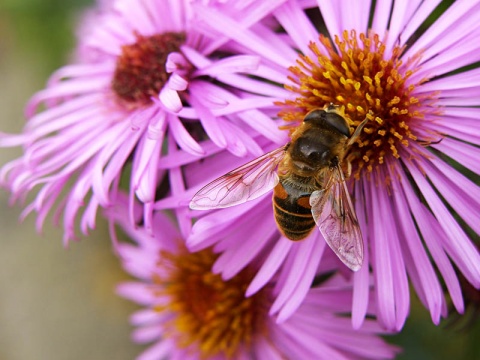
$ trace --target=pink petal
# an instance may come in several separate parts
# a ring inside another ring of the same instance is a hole
[[[384,34],[387,32],[387,28],[388,22],[390,18],[390,10],[392,7],[392,0],[387,0],[381,1],[376,2],[374,12],[373,20],[371,28],[375,33],[380,34]]]
[[[182,91],[187,89],[188,85],[188,81],[186,80],[181,76],[176,73],[172,73],[169,78],[166,86],[171,89],[177,91]]]
[[[386,48],[387,53],[391,53],[393,46],[398,45],[398,41],[406,41],[408,38],[403,39],[403,31],[407,26],[409,20],[413,13],[415,13],[421,1],[415,0],[416,1],[411,0],[409,1],[394,1],[393,8],[391,13],[388,34],[386,38]]]
[[[208,75],[215,78],[219,75],[223,74],[238,73],[248,73],[254,71],[258,68],[260,62],[260,58],[258,56],[244,55],[239,55],[235,56],[231,56],[221,60],[211,63],[211,64],[196,71],[194,75],[197,76]]]
[[[168,55],[167,60],[165,66],[167,73],[171,73],[184,68],[188,66],[188,62],[182,54],[177,52],[173,52]]]
[[[304,11],[294,2],[290,1],[285,3],[277,9],[275,10],[274,14],[282,26],[295,43],[296,47],[298,47],[303,54],[308,54],[312,51],[308,48],[309,41],[315,41],[318,37],[318,32],[314,27],[311,21],[307,17]],[[321,45],[320,49],[324,49],[323,45]]]
[[[296,294],[296,289],[298,285],[304,278],[305,273],[308,272],[311,264],[310,259],[318,264],[319,259],[311,259],[311,256],[314,251],[316,242],[322,243],[319,233],[315,232],[301,242],[293,244],[292,249],[288,255],[289,261],[286,262],[283,268],[280,276],[280,280],[277,286],[279,293],[271,307],[270,314],[278,313],[288,302],[290,298]],[[313,276],[308,280],[313,281]]]
[[[268,220],[263,221],[261,225],[259,224],[253,229],[244,229],[243,235],[239,230],[237,237],[237,242],[222,253],[215,263],[212,269],[213,273],[222,273],[222,278],[228,280],[237,274],[251,262],[266,246],[277,231],[273,216]]]
[[[411,7],[410,11],[414,11],[408,21],[403,21],[404,27],[400,35],[400,44],[403,45],[420,26],[427,18],[433,11],[441,1],[441,0],[422,1],[418,7]]]
[[[254,294],[260,290],[267,282],[271,280],[284,261],[294,243],[290,240],[282,236],[276,241],[275,245],[268,255],[267,259],[263,262],[261,267],[250,284],[246,292],[246,296],[248,297]]]
[[[326,242],[318,241],[320,236],[318,236],[307,262],[305,270],[302,275],[302,276],[295,286],[294,292],[285,303],[279,311],[277,319],[277,323],[281,323],[290,318],[302,303],[310,288],[316,274],[316,272],[326,246]]]
[[[364,244],[364,264],[360,269],[360,270],[354,273],[353,301],[352,312],[352,327],[355,329],[359,329],[363,324],[367,311],[369,301],[370,287],[369,267],[370,261],[369,246],[367,232],[367,225],[365,215],[365,210],[362,206],[365,202],[363,194],[364,192],[361,185],[357,181],[355,190],[355,194],[358,194],[355,200],[356,207],[356,211],[360,227],[362,231]]]
[[[163,339],[152,346],[151,346],[146,350],[141,353],[136,359],[139,360],[155,360],[168,358],[169,353],[174,352],[175,346],[169,341]]]
[[[430,160],[437,168],[432,167],[429,162],[424,162],[422,165],[427,173],[429,178],[433,184],[451,206],[477,234],[480,234],[480,223],[478,220],[478,212],[480,208],[480,187],[449,165],[433,156]]]
[[[291,65],[292,61],[296,56],[293,50],[288,46],[273,48],[258,35],[249,29],[237,30],[242,28],[242,25],[234,19],[223,16],[215,10],[210,8],[195,6],[194,8],[199,20],[204,22],[205,25],[208,24],[207,28],[213,30],[218,34],[222,34],[255,51],[260,51],[259,54],[269,60],[286,68]],[[211,22],[211,19],[216,19],[216,21]]]
[[[177,92],[177,91],[174,90],[168,87],[163,87],[159,95],[159,99],[165,108],[175,113],[177,113],[181,110],[183,106],[180,98]]]
[[[422,291],[425,295],[430,312],[434,323],[439,324],[441,308],[443,301],[443,292],[429,258],[423,246],[421,238],[419,237],[417,229],[411,217],[409,207],[401,191],[402,187],[409,186],[408,182],[404,185],[397,182],[398,180],[392,176],[393,193],[395,201],[397,218],[399,219],[401,229],[403,229],[404,248],[408,247],[408,252],[404,251],[404,254],[409,254],[413,267],[408,266],[408,272],[412,278],[414,273],[418,278]]]
[[[475,29],[477,20],[476,14],[480,5],[475,2],[462,1],[460,2],[455,2],[432,24],[428,28],[414,44],[408,49],[404,55],[405,59],[423,50],[425,60],[431,57],[456,42],[471,31]]]
[[[81,94],[86,94],[101,91],[109,85],[109,78],[105,77],[101,77],[99,78],[89,78],[85,80],[70,80],[67,82],[63,82],[53,87],[42,90],[36,93],[28,102],[26,108],[26,116],[29,117],[33,116],[34,110],[40,103],[54,99],[70,96],[75,96]]]
[[[392,256],[389,245],[390,242],[384,240],[390,238],[386,228],[383,223],[373,222],[369,223],[369,232],[372,238],[371,246],[372,252],[372,263],[375,279],[377,300],[378,312],[378,317],[387,329],[395,329],[395,294],[391,260]],[[373,181],[369,181],[367,186],[365,186],[365,198],[370,200],[367,204],[367,217],[373,219],[381,217],[382,211],[380,204],[379,196],[375,195],[378,189],[375,186]]]
[[[152,291],[145,284],[138,282],[125,282],[117,286],[116,292],[121,296],[143,305],[147,305],[152,304],[155,297]]]
[[[410,163],[406,162],[407,167],[412,175],[414,180],[425,198],[433,213],[437,219],[441,227],[447,235],[451,244],[462,260],[462,264],[456,264],[462,266],[465,277],[476,287],[480,287],[480,256],[477,250],[465,233],[461,228],[430,186],[424,177],[419,171],[417,167]]]
[[[435,148],[477,174],[480,174],[480,164],[478,160],[477,152],[477,148],[473,146],[463,142],[450,138],[444,138],[440,143],[432,145]]]
[[[180,120],[177,116],[172,114],[168,114],[167,116],[169,128],[176,143],[184,150],[198,157],[204,155],[205,153],[201,146],[196,142],[190,134],[185,128]]]

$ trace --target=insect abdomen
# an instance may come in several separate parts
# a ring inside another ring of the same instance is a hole
[[[274,188],[273,197],[273,203],[275,220],[281,232],[288,238],[295,241],[301,240],[308,236],[311,231],[315,227],[315,223],[311,213],[311,208],[309,204],[309,194],[296,194],[295,192],[289,191],[289,187],[285,188],[284,184],[280,183]]]

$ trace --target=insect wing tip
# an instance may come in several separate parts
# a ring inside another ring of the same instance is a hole
[[[194,197],[189,203],[189,208],[192,210],[207,210],[211,208],[205,201],[201,201],[205,199],[204,198],[198,197]]]
[[[356,272],[362,268],[363,263],[361,262],[357,263],[344,264],[348,266],[352,271]]]
[[[191,202],[190,200],[189,207],[192,211],[193,210],[198,210],[198,209],[194,201],[192,200]]]
[[[335,251],[340,260],[349,268],[353,271],[355,272],[361,269],[361,268],[363,264],[363,254],[359,254],[354,252],[355,251]]]

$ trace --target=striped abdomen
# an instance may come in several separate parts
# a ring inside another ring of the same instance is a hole
[[[281,180],[274,189],[273,196],[273,203],[275,220],[281,232],[288,238],[295,241],[303,239],[308,236],[311,231],[316,226],[311,212],[311,208],[309,204],[310,193],[304,193],[290,183],[284,182]]]

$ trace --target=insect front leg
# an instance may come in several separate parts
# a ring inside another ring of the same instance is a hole
[[[342,167],[342,168],[345,178],[348,179],[351,175],[352,171],[352,167],[350,159],[349,160],[350,155],[348,156]]]

